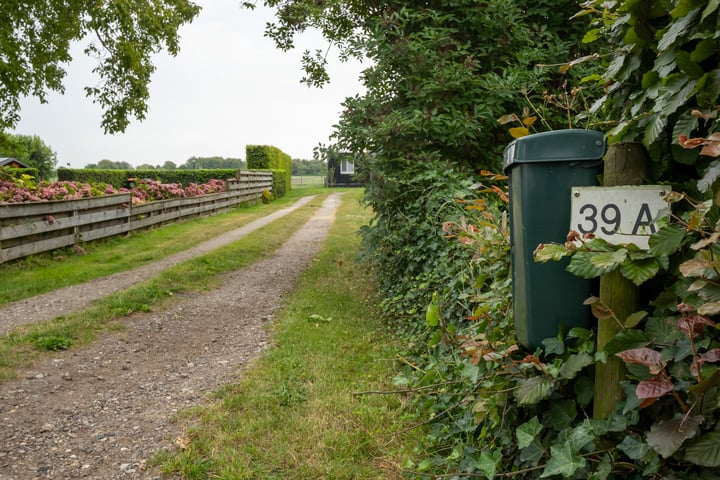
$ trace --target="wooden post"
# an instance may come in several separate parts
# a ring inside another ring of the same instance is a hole
[[[643,184],[648,176],[648,157],[643,145],[636,143],[609,144],[604,163],[603,185],[608,187],[615,186]],[[614,356],[610,356],[606,364],[598,363],[596,367],[594,410],[593,414],[596,419],[605,418],[613,412],[618,401],[622,399],[623,393],[619,383],[624,373],[624,366],[621,360]],[[622,276],[618,270],[600,277],[600,301],[612,309],[619,320],[623,321],[639,307],[639,289],[629,280]],[[621,328],[613,318],[598,321],[597,352],[601,351]]]

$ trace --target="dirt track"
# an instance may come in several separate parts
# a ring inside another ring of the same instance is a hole
[[[206,293],[181,296],[167,311],[136,314],[126,321],[127,328],[122,332],[105,336],[88,348],[59,353],[24,373],[23,378],[0,386],[0,480],[53,479],[158,479],[164,477],[147,467],[146,460],[161,450],[173,448],[173,440],[180,435],[168,421],[177,410],[202,403],[208,393],[237,378],[244,366],[268,346],[267,325],[281,306],[281,299],[294,288],[299,277],[320,249],[335,216],[340,196],[334,193],[304,226],[270,257],[251,266],[225,275],[221,287]],[[59,295],[53,308],[54,316],[59,315],[57,305],[76,305],[87,300],[83,293],[115,291],[108,278],[97,280],[103,287],[86,284],[79,289],[58,291],[48,295]],[[181,259],[160,262],[146,272],[149,277]],[[0,311],[0,325],[9,324],[10,308]],[[115,290],[128,287],[127,279],[119,274]],[[209,250],[209,244],[193,250],[197,255]],[[237,239],[238,231],[222,237]],[[223,244],[218,236],[214,248]]]

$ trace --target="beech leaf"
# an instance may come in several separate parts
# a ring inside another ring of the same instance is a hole
[[[713,232],[710,237],[702,239],[697,242],[692,244],[691,247],[694,250],[699,250],[715,243],[720,239],[720,232],[715,231],[717,232]]]
[[[622,275],[633,282],[637,286],[654,277],[658,273],[660,266],[656,259],[652,258],[627,261],[623,264],[620,270]]]
[[[514,395],[520,405],[536,404],[549,397],[553,389],[553,383],[549,379],[542,377],[533,377],[526,379],[522,379],[518,381],[519,388],[515,390]]]
[[[702,315],[714,315],[720,313],[720,302],[708,302],[698,307],[698,313]]]
[[[506,114],[499,118],[498,121],[501,124],[505,124],[510,123],[516,121],[520,121],[519,117],[515,114]]]
[[[639,324],[648,314],[646,311],[638,311],[628,316],[623,325],[626,328],[633,328]]]
[[[624,350],[615,355],[619,357],[626,363],[639,364],[649,367],[653,367],[662,364],[662,358],[660,353],[652,349],[646,347]]]
[[[636,392],[637,397],[643,399],[651,399],[658,398],[672,391],[674,387],[672,381],[667,378],[663,378],[658,376],[651,379],[642,381],[637,385]]]
[[[560,367],[559,372],[562,379],[574,379],[581,370],[594,362],[594,358],[590,353],[584,352],[579,352],[581,353],[571,355]]]
[[[700,383],[690,386],[689,390],[696,394],[703,394],[713,388],[720,386],[720,370],[715,370],[710,377],[706,378]]]
[[[686,277],[700,277],[705,275],[706,271],[711,268],[709,262],[703,259],[692,259],[687,261],[686,261],[679,266],[679,270],[682,275]]]
[[[685,450],[685,460],[704,467],[716,467],[720,466],[720,432],[715,431],[704,434],[690,443]]]
[[[649,241],[650,251],[653,255],[660,256],[667,256],[675,252],[679,248],[686,233],[684,229],[674,224],[662,226],[655,234],[650,236]]]
[[[665,458],[674,454],[681,446],[685,440],[692,438],[697,434],[700,425],[704,420],[704,416],[699,416],[685,417],[667,421],[663,420],[652,425],[647,436],[647,443],[658,453]]]
[[[516,139],[529,135],[529,129],[525,127],[514,127],[509,130],[512,137]]]
[[[700,355],[700,360],[706,363],[715,363],[720,361],[720,348],[716,348],[707,351]]]
[[[534,258],[536,262],[546,262],[550,260],[557,261],[571,253],[570,251],[566,249],[564,245],[558,244],[540,244],[534,252]]]

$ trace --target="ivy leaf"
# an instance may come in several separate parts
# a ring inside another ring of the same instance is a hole
[[[630,458],[634,460],[640,460],[644,458],[651,449],[650,446],[629,435],[628,434],[618,446],[618,448],[626,454]]]
[[[557,400],[557,401],[550,402],[550,408],[544,412],[542,420],[544,425],[550,425],[555,431],[561,431],[572,426],[578,414],[577,403],[573,400]]]
[[[649,239],[650,253],[656,256],[668,256],[678,250],[686,233],[684,229],[675,224],[671,224],[661,227],[655,234],[651,235]]]
[[[571,355],[561,366],[559,372],[562,379],[574,379],[580,371],[587,366],[594,363],[594,357],[590,354],[586,352],[583,352]]]
[[[592,442],[596,439],[596,435],[590,420],[586,418],[583,423],[575,427],[569,435],[568,440],[573,451],[577,452],[581,451],[584,447]]]
[[[720,432],[714,431],[705,434],[695,440],[688,445],[685,450],[685,460],[692,463],[705,467],[716,467],[720,466]]]
[[[609,455],[605,453],[599,463],[595,468],[595,470],[588,480],[607,480],[612,472],[613,468],[612,462]]]
[[[622,275],[633,282],[637,286],[654,277],[659,271],[660,267],[657,261],[653,258],[647,259],[629,260],[624,262],[620,270]]]
[[[662,421],[655,423],[651,426],[650,431],[647,435],[647,443],[658,453],[665,458],[671,456],[678,450],[685,440],[692,438],[697,434],[700,425],[704,420],[704,416],[699,416],[685,417],[678,419],[666,421]]]
[[[565,444],[551,447],[551,456],[546,465],[540,478],[550,477],[556,475],[561,475],[567,478],[571,477],[577,470],[585,467],[586,463],[585,459],[578,455],[574,454],[569,444]]]
[[[537,466],[545,454],[545,450],[540,441],[535,441],[526,447],[521,450],[519,458],[521,462],[529,462],[533,466]]]
[[[493,451],[493,452],[489,454],[487,450],[483,450],[480,455],[480,457],[477,466],[488,478],[494,478],[498,465],[502,458],[502,452],[498,450]]]
[[[532,377],[528,379],[522,379],[518,381],[519,388],[515,390],[514,395],[520,405],[536,404],[549,397],[553,390],[553,382],[545,377]]]
[[[530,445],[538,434],[541,432],[543,427],[536,416],[535,417],[516,428],[516,435],[518,442],[518,448],[522,449]]]

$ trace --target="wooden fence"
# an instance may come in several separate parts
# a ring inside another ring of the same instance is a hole
[[[180,221],[188,218],[214,214],[227,210],[241,203],[260,198],[264,192],[272,189],[272,172],[239,171],[237,181],[226,181],[226,192],[195,197],[164,200],[133,206],[130,193],[125,193],[72,200],[0,205],[0,263],[34,254],[154,226]]]

